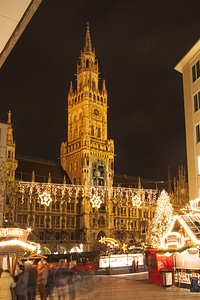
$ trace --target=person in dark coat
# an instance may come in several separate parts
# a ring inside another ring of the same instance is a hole
[[[27,299],[30,300],[35,300],[36,298],[37,279],[37,274],[36,265],[34,265],[30,263],[29,263],[27,264],[26,265],[26,270],[29,274],[28,278],[27,293]]]
[[[25,266],[23,265],[18,265],[17,269],[18,275],[18,279],[17,279],[15,291],[17,300],[26,300],[27,291],[28,279],[29,275],[27,271],[25,270]]]

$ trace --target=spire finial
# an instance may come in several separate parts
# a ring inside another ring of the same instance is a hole
[[[87,52],[92,52],[92,46],[91,42],[90,31],[89,22],[87,22],[86,25],[87,25],[86,34],[85,42],[84,51]]]
[[[11,116],[12,114],[10,110],[9,109],[8,116],[7,124],[11,125]]]

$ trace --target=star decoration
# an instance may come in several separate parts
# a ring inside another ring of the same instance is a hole
[[[117,243],[117,240],[116,240],[112,238],[107,238],[104,236],[103,238],[102,235],[99,241],[101,244],[112,243]]]
[[[52,199],[50,195],[50,194],[45,191],[44,190],[43,194],[39,195],[40,201],[41,204],[45,204],[43,205],[49,206],[52,201]]]
[[[129,245],[123,244],[122,248],[124,252],[128,250],[128,246]]]
[[[93,195],[93,196],[90,200],[91,204],[92,202],[92,207],[95,207],[100,208],[100,206],[102,202],[100,199],[100,197],[98,196]]]
[[[139,207],[142,203],[140,196],[136,195],[133,197],[132,198],[132,205],[135,206]]]

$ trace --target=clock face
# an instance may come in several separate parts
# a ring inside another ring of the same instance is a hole
[[[96,116],[99,116],[100,114],[99,110],[96,108],[93,110],[93,114]]]

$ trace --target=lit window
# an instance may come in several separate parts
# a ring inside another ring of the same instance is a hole
[[[200,141],[200,125],[199,123],[196,127],[196,142],[199,143]]]
[[[194,83],[200,76],[200,61],[197,61],[192,67],[192,77]]]
[[[198,175],[200,175],[200,155],[198,156],[197,157],[197,163]]]
[[[195,112],[199,110],[200,108],[200,91],[194,95],[194,110]]]

